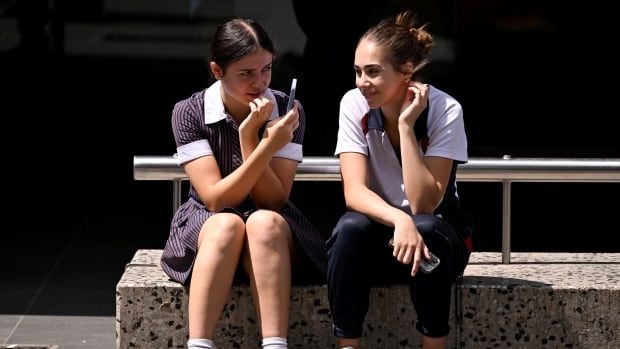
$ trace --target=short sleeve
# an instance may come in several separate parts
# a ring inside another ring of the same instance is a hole
[[[364,96],[356,96],[360,92],[357,89],[347,92],[343,97],[340,104],[338,137],[336,147],[335,156],[345,152],[357,152],[368,156],[368,146],[363,126],[364,120],[367,120],[367,115],[369,108],[364,106],[362,102],[358,99]]]
[[[213,155],[211,147],[208,141],[205,137],[202,124],[203,120],[202,112],[197,106],[191,98],[177,103],[174,108],[172,114],[172,128],[177,148],[178,163],[183,164],[187,162],[203,156]]]
[[[274,154],[274,157],[278,157],[285,158],[301,162],[303,161],[303,143],[305,131],[305,113],[301,103],[297,101],[299,116],[299,124],[298,128],[294,131],[293,135],[293,139],[286,145]]]
[[[438,114],[438,117],[430,119],[428,131],[429,142],[425,156],[431,156],[442,157],[452,159],[462,163],[467,162],[468,158],[467,151],[467,142],[464,125],[462,106],[457,101],[452,99],[445,104],[444,110],[433,111],[433,114]]]

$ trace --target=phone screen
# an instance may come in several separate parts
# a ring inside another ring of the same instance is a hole
[[[292,80],[291,89],[289,94],[289,98],[287,108],[287,113],[293,108],[294,104],[296,88],[297,79],[293,78]]]

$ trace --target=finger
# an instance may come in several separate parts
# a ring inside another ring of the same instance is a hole
[[[421,244],[418,244],[416,247],[414,255],[414,260],[413,264],[412,273],[411,275],[414,276],[417,272],[419,267],[421,256],[422,251]]]
[[[271,115],[274,109],[275,105],[274,101],[268,100],[267,109],[267,114],[270,115]]]
[[[263,103],[264,108],[268,111],[272,106],[273,104],[271,100],[265,97],[262,97],[261,100]]]
[[[423,83],[416,81],[415,81],[413,85],[414,86],[420,91],[420,95],[425,98],[428,94],[429,89],[430,89],[428,84]]]
[[[295,109],[293,108],[283,118],[286,125],[291,125],[299,120],[299,116]]]
[[[420,95],[420,90],[414,86],[412,86],[408,88],[408,94],[409,100],[413,101],[416,98]]]
[[[414,246],[408,246],[406,249],[406,250],[403,261],[404,264],[409,264],[413,261],[412,260],[414,253]]]
[[[265,99],[261,97],[259,97],[254,100],[257,105],[258,108],[261,112],[265,106]]]
[[[257,106],[254,100],[250,102],[249,105],[251,111],[250,114],[252,114],[256,112],[258,107]]]
[[[428,99],[429,89],[429,85],[424,83],[423,88],[419,89],[421,90],[421,96],[426,99],[427,97]]]
[[[423,250],[424,254],[424,257],[428,260],[430,260],[431,259],[430,252],[427,246],[424,246]]]
[[[404,263],[404,259],[407,252],[407,248],[406,247],[402,247],[399,249],[399,253],[397,259],[399,262]]]

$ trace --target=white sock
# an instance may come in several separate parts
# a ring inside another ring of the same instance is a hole
[[[214,342],[208,339],[189,339],[187,343],[187,345],[188,349],[216,349]]]
[[[347,346],[342,348],[340,349],[355,349],[355,348],[351,346]]]
[[[275,349],[286,349],[288,348],[287,343],[287,338],[277,337],[270,337],[266,338],[263,338],[262,343],[262,348]]]

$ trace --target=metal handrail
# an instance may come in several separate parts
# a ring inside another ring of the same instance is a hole
[[[506,155],[502,158],[472,158],[465,164],[460,165],[457,172],[457,181],[464,182],[502,182],[503,188],[502,207],[502,262],[506,264],[510,263],[511,215],[511,182],[620,182],[620,158],[601,159],[591,158],[513,158]],[[181,202],[181,182],[188,179],[186,173],[178,164],[175,156],[134,156],[134,180],[173,180],[173,209],[175,212]],[[295,179],[299,181],[341,181],[339,161],[336,157],[304,157],[303,162],[299,165]]]

